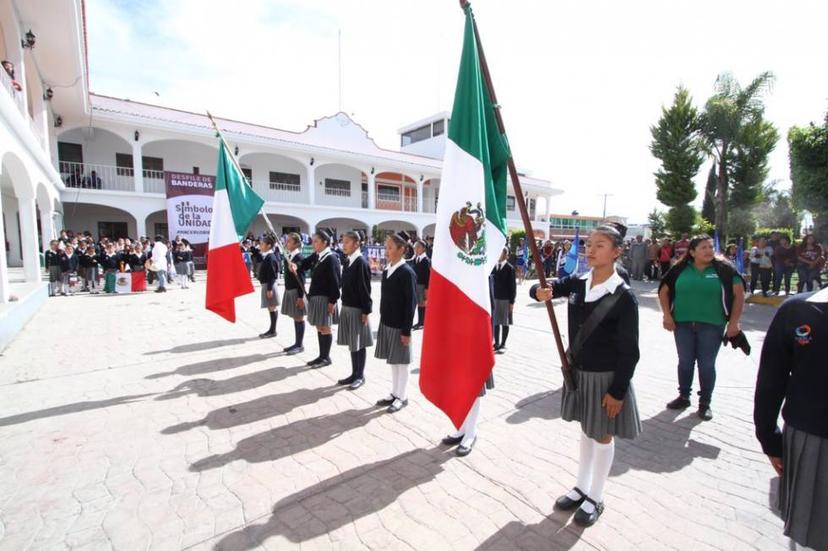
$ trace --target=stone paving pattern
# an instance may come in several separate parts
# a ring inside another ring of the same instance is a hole
[[[303,364],[317,354],[315,332],[308,330],[305,355],[286,357],[278,352],[293,339],[292,321],[279,316],[279,338],[262,341],[255,337],[267,324],[256,293],[237,300],[239,323],[232,325],[205,310],[203,274],[189,291],[171,288],[167,294],[56,297],[49,301],[0,358],[0,549],[425,549],[613,549],[787,549],[781,522],[771,509],[778,482],[753,436],[752,399],[760,346],[773,308],[749,304],[744,325],[755,352],[748,358],[731,348],[721,351],[713,421],[703,424],[691,410],[676,414],[662,407],[676,394],[676,355],[671,335],[662,330],[653,284],[635,283],[641,304],[641,361],[634,380],[645,432],[634,442],[619,441],[606,496],[607,510],[596,526],[583,530],[551,506],[555,498],[575,483],[579,427],[559,420],[561,376],[544,308],[528,300],[528,284],[521,287],[507,354],[497,358],[495,389],[484,399],[477,447],[463,460],[438,444],[451,427],[446,418],[420,395],[416,375],[421,333],[416,333],[410,407],[392,416],[372,404],[390,388],[390,370],[369,353],[366,386],[354,393],[335,387],[335,380],[349,374],[348,351],[334,345],[334,366],[311,371]],[[555,308],[563,322],[565,303]]]

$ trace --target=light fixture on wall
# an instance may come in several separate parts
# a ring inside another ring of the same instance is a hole
[[[419,178],[419,181],[422,182],[423,182],[424,178],[425,177],[421,174]]]
[[[234,150],[234,155],[237,156],[239,155],[239,149],[238,145],[235,145]]]
[[[134,139],[137,143],[139,141],[140,137],[140,132],[137,130],[135,130],[134,135]]]
[[[309,162],[310,166],[313,166],[315,162],[315,161],[314,157],[311,157]]]
[[[22,48],[27,49],[33,49],[35,45],[36,41],[36,37],[33,33],[31,29],[29,29],[21,43]]]
[[[49,101],[53,98],[54,94],[54,92],[51,87],[47,87],[45,91],[43,96],[44,100]]]
[[[375,168],[373,167],[371,167],[370,174],[373,175],[374,175],[375,171]]]
[[[63,125],[63,121],[62,117],[58,115],[58,116],[55,117],[54,122],[54,126],[55,128],[59,128]]]

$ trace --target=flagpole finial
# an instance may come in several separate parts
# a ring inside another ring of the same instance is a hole
[[[467,0],[459,0],[460,5],[461,9],[465,10],[466,7],[470,5],[469,1]]]

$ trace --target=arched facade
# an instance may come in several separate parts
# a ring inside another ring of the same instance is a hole
[[[138,219],[128,211],[117,207],[86,203],[69,203],[64,213],[65,225],[76,233],[89,231],[96,240],[104,237],[115,238],[124,237],[137,238],[142,234],[138,228]],[[143,223],[147,216],[143,216],[140,220]]]

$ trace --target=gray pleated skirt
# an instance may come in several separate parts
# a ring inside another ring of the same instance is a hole
[[[388,327],[380,323],[377,336],[377,343],[375,351],[375,357],[379,359],[386,359],[388,364],[411,364],[411,345],[403,346],[400,340],[402,330]]]
[[[280,303],[278,293],[275,284],[272,290],[272,296],[269,300],[267,297],[267,290],[265,284],[261,288],[261,308],[278,307]],[[185,274],[179,274],[182,275],[187,275]]]
[[[358,308],[343,305],[341,313],[337,335],[337,345],[347,345],[350,352],[354,352],[366,347],[373,345],[373,339],[370,324],[364,324],[361,319],[362,311]]]
[[[493,370],[485,382],[484,385],[479,394],[479,397],[482,397],[486,395],[487,391],[495,388]]]
[[[495,299],[493,313],[493,323],[496,325],[507,326],[513,324],[513,318],[512,313],[510,310],[510,301],[508,300]]]
[[[53,283],[61,281],[62,275],[61,269],[59,265],[53,265],[49,267],[49,281]]]
[[[417,300],[417,307],[424,307],[426,300],[426,288],[424,284],[416,284]]]
[[[290,290],[285,290],[282,299],[281,310],[281,314],[293,318],[301,317],[305,315],[305,310],[297,307],[296,302],[299,297],[299,292],[295,288]]]
[[[186,262],[183,262],[179,263],[175,263],[174,266],[176,274],[180,276],[189,275],[187,263]]]
[[[580,422],[582,430],[589,438],[600,439],[610,435],[626,439],[633,439],[641,433],[641,424],[633,387],[631,382],[620,413],[614,419],[610,419],[602,405],[602,401],[613,381],[614,372],[591,372],[573,368],[572,372],[578,390],[572,391],[565,386],[562,393],[561,414],[563,420]]]
[[[828,439],[797,430],[786,424],[783,430],[783,458],[784,472],[780,481],[778,506],[784,523],[784,534],[800,545],[815,550],[828,549],[828,470]]]
[[[339,323],[339,317],[338,304],[335,305],[333,314],[329,314],[327,309],[329,301],[328,296],[319,295],[314,296],[310,296],[307,302],[308,318],[308,323],[315,327],[329,327]]]

